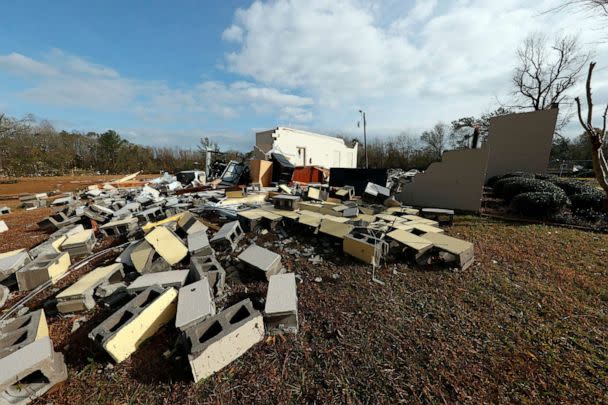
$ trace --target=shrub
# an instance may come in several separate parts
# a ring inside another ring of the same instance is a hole
[[[562,210],[570,202],[564,192],[559,193],[545,192],[525,192],[514,197],[510,207],[515,211],[526,216],[545,217],[551,216]]]
[[[494,194],[499,197],[502,197],[504,187],[508,184],[516,181],[520,178],[515,177],[512,177],[508,178],[503,178],[496,181],[493,186]]]
[[[606,196],[602,191],[596,190],[595,189],[591,192],[582,193],[571,195],[570,198],[571,202],[573,211],[586,210],[591,209],[597,211],[602,211],[603,202]]]
[[[551,181],[558,179],[559,178],[555,175],[546,173],[537,173],[533,175],[535,179]]]
[[[501,193],[501,197],[509,201],[519,194],[530,192],[545,192],[561,194],[565,197],[567,197],[563,190],[549,181],[526,178],[518,178],[513,181],[507,183],[502,188]]]
[[[524,177],[529,178],[534,178],[534,175],[530,173],[522,172],[514,172],[512,173],[506,173],[508,174],[494,176],[489,179],[488,180],[486,184],[491,187],[494,187],[496,182],[500,180],[504,180],[514,178]]]
[[[584,194],[597,192],[598,190],[592,186],[582,181],[573,179],[564,179],[558,178],[551,181],[551,182],[565,191],[568,196],[571,196],[577,194]]]

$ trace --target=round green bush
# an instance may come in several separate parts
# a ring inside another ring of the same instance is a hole
[[[525,172],[513,172],[511,173],[506,173],[508,174],[494,176],[489,179],[488,180],[486,184],[491,187],[495,187],[496,182],[500,180],[504,180],[508,179],[521,177],[534,178],[534,174]]]
[[[571,195],[570,198],[573,212],[574,211],[591,209],[597,211],[602,211],[603,202],[606,197],[602,191],[596,190],[595,189],[591,192],[582,193]]]
[[[511,177],[507,178],[503,178],[496,181],[493,186],[494,194],[499,197],[502,197],[504,188],[507,184],[518,181],[519,178],[515,177]]]
[[[570,196],[577,194],[595,193],[593,192],[599,191],[592,186],[582,181],[573,179],[566,179],[558,178],[551,181],[554,184],[564,190],[567,195]]]
[[[513,181],[507,183],[502,188],[501,193],[501,197],[509,201],[519,194],[530,192],[547,192],[559,194],[566,196],[563,190],[549,181],[526,178],[518,178]]]
[[[553,215],[565,208],[569,201],[565,193],[539,192],[525,192],[514,197],[511,203],[512,210],[526,216],[541,217],[548,217]]]

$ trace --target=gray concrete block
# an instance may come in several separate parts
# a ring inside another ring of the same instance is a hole
[[[213,248],[212,250],[209,240],[207,236],[206,231],[200,231],[198,232],[190,233],[187,238],[188,250],[191,256],[208,256],[214,254]]]
[[[57,295],[57,310],[62,313],[66,313],[87,310],[94,308],[96,304],[95,302],[94,295],[96,288],[103,284],[110,284],[122,281],[124,277],[123,266],[119,263],[115,263],[108,266],[99,267],[86,274],[69,287]]]
[[[3,358],[42,337],[48,336],[48,327],[44,311],[40,309],[21,316],[2,321],[0,321],[0,358]]]
[[[133,217],[127,217],[118,220],[114,220],[107,223],[101,226],[100,225],[100,229],[105,236],[111,237],[122,236],[126,236],[133,232],[137,229],[138,223],[137,218]]]
[[[0,215],[4,215],[9,214],[11,213],[11,209],[9,207],[3,206],[4,207],[0,207]]]
[[[15,273],[20,292],[21,291],[31,290],[50,280],[54,283],[56,279],[67,271],[70,265],[70,255],[66,252],[59,252],[57,253],[50,253],[41,255],[20,269]]]
[[[47,232],[53,232],[57,230],[74,224],[80,220],[80,217],[76,216],[68,217],[65,212],[60,211],[38,222],[37,224],[39,228]]]
[[[204,224],[190,212],[184,212],[178,221],[178,227],[180,228],[189,235],[195,233],[204,232],[209,228]]]
[[[299,205],[300,198],[299,196],[287,195],[280,194],[272,197],[273,204],[276,209],[286,210],[293,211],[298,209]]]
[[[10,289],[4,285],[2,284],[0,284],[0,308],[2,308],[10,295]]]
[[[271,275],[279,274],[282,270],[281,257],[280,255],[262,247],[255,245],[251,245],[237,257],[238,259],[249,267],[260,272],[268,281]]]
[[[84,231],[71,235],[61,244],[60,249],[61,251],[70,253],[70,257],[75,257],[86,256],[91,254],[96,243],[97,242],[93,230],[89,229],[85,229]]]
[[[264,336],[264,325],[262,316],[258,311],[254,310],[250,300],[246,299],[203,321],[188,328],[185,333],[190,353],[188,357],[194,380],[198,381],[212,375],[223,368],[242,355],[254,345],[262,340]]]
[[[244,233],[238,221],[234,221],[226,224],[222,226],[218,232],[214,235],[210,241],[211,245],[216,249],[224,251],[229,250],[234,251],[239,241],[244,237]]]
[[[271,334],[290,333],[297,333],[298,329],[298,312],[295,273],[288,273],[286,274],[280,274],[271,276],[269,282],[264,313],[265,326],[267,333]]]
[[[187,270],[176,270],[172,271],[143,274],[133,281],[126,289],[130,292],[139,292],[155,285],[163,287],[171,287],[180,288],[185,284],[189,271]]]
[[[14,405],[24,405],[41,396],[56,384],[67,379],[67,370],[62,353],[54,352],[51,339],[47,336],[33,342],[0,360],[0,403]]]
[[[193,324],[200,322],[209,317],[215,314],[215,305],[209,283],[206,277],[200,280],[180,288],[178,294],[178,300],[175,327],[183,331]]]
[[[454,214],[454,210],[447,209],[431,208],[422,208],[420,211],[420,216],[424,218],[429,219],[436,221],[440,224],[445,225],[451,225],[453,222]]]
[[[159,286],[152,286],[143,291],[90,332],[89,338],[101,345],[116,362],[123,361],[136,351],[143,341],[157,332],[159,328],[171,321],[175,317],[177,292],[174,288],[165,289]]]
[[[31,262],[30,254],[24,249],[19,249],[0,254],[0,281],[4,280],[13,274],[18,270],[27,264]]]
[[[223,295],[225,284],[226,273],[223,267],[217,260],[214,255],[210,256],[195,256],[191,258],[189,280],[196,281],[207,278],[210,287],[215,297],[218,297]]]
[[[139,273],[143,273],[152,263],[155,252],[154,248],[146,240],[142,240],[138,243],[132,248],[130,255],[131,261],[134,267]]]

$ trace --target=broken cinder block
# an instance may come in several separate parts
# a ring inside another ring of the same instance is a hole
[[[455,263],[463,270],[467,269],[474,261],[474,247],[473,243],[452,237],[439,233],[428,233],[421,236],[433,243],[435,249],[439,250],[439,258],[446,263]]]
[[[153,335],[164,325],[171,321],[176,313],[176,306],[177,290],[173,288],[165,289],[158,286],[153,286],[143,291],[90,332],[89,337],[103,347],[117,363],[122,362],[138,349],[142,342]]]
[[[214,296],[218,297],[222,295],[224,290],[226,276],[226,272],[222,266],[217,260],[214,255],[209,256],[195,256],[191,257],[189,280],[196,281],[206,278]]]
[[[216,315],[190,327],[186,332],[190,353],[188,357],[195,383],[210,376],[241,356],[254,345],[262,340],[264,336],[264,324],[262,316],[259,311],[254,310],[250,300],[246,299],[228,308]]]
[[[282,274],[274,275],[270,277],[264,312],[265,326],[266,331],[270,334],[293,333],[297,333],[298,329],[298,315],[295,273]]]
[[[63,354],[54,351],[52,343],[49,337],[45,336],[0,359],[0,403],[25,405],[42,395],[56,384],[67,379],[67,370],[64,360]]]
[[[371,264],[374,266],[379,265],[381,260],[388,252],[388,246],[387,242],[379,238],[363,233],[354,232],[355,233],[344,236],[343,245],[343,251],[348,254],[366,263]]]

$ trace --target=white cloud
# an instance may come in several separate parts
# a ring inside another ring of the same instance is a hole
[[[239,43],[242,42],[243,36],[243,29],[236,25],[231,25],[230,27],[223,31],[222,35],[222,39],[229,42],[235,42]]]
[[[12,53],[7,55],[0,55],[0,69],[9,71],[16,74],[23,75],[50,76],[57,74],[57,71],[50,65],[36,61],[28,57],[18,53]]]
[[[543,13],[557,4],[557,0],[548,0],[532,3],[522,0],[507,0],[503,1],[475,0],[454,2],[419,1],[405,10],[403,2],[348,0],[279,0],[264,2],[256,1],[250,7],[236,11],[233,25],[242,29],[242,42],[239,48],[225,56],[228,70],[265,84],[283,88],[287,92],[303,92],[314,99],[318,125],[327,127],[352,126],[357,108],[365,107],[377,127],[397,132],[406,128],[428,126],[439,120],[449,121],[461,115],[479,114],[496,104],[496,96],[506,100],[510,90],[510,76],[515,63],[515,49],[531,31],[580,34],[583,42],[591,47],[597,45],[601,32],[581,29],[581,19],[568,13]],[[608,52],[603,52],[602,60],[608,64]]]

